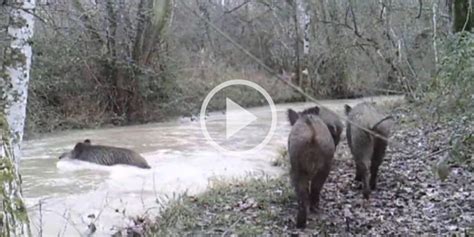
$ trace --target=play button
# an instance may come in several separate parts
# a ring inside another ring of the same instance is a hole
[[[206,140],[211,146],[220,151],[226,153],[239,153],[254,152],[264,147],[270,140],[276,128],[277,122],[277,116],[275,106],[271,97],[262,87],[253,82],[245,80],[229,80],[213,88],[205,98],[201,107],[200,114],[200,120],[201,130]],[[215,112],[206,118],[207,107],[212,99],[214,108],[218,104],[222,108],[225,103],[225,116],[222,116],[222,112]],[[268,106],[264,105],[260,107],[251,109],[246,109],[241,105],[248,104],[248,101],[256,101],[266,101]],[[253,98],[251,100],[246,99]]]
[[[228,139],[235,134],[256,120],[257,120],[257,117],[243,108],[239,105],[230,99],[226,97],[226,139]]]

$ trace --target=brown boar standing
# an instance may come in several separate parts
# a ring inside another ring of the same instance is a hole
[[[348,140],[348,144],[355,162],[356,170],[355,180],[362,182],[363,192],[364,198],[368,199],[372,188],[373,191],[376,187],[376,183],[378,170],[383,160],[387,146],[387,140],[375,136],[360,128],[347,123],[346,130],[346,136]],[[367,102],[363,102],[351,108],[349,105],[345,105],[345,112],[349,120],[361,127],[371,131],[387,139],[389,137],[393,124],[393,116],[387,116],[375,108],[373,104]]]
[[[307,215],[309,208],[313,209],[318,208],[320,192],[329,174],[335,150],[335,146],[330,131],[326,125],[318,115],[319,111],[319,107],[314,107],[298,113],[291,109],[288,110],[288,117],[292,128],[289,135],[288,142],[288,150],[290,161],[290,174],[293,186],[294,186],[298,201],[298,212],[296,218],[296,224],[297,228],[306,228]]]

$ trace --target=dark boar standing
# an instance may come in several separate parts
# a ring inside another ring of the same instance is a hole
[[[288,117],[292,128],[289,135],[288,142],[288,148],[290,163],[290,173],[293,186],[294,186],[298,201],[298,212],[296,218],[296,227],[301,228],[306,228],[307,215],[309,208],[313,209],[318,207],[320,192],[329,174],[333,157],[335,150],[335,145],[328,127],[318,115],[319,111],[318,106],[298,113],[291,109],[288,110]]]
[[[329,130],[333,138],[336,148],[338,144],[339,143],[341,134],[343,129],[343,124],[335,112],[327,108],[323,107],[319,107],[319,116],[328,127]]]
[[[351,108],[349,105],[345,105],[345,112],[349,120],[361,127],[373,132],[386,139],[385,140],[367,132],[360,128],[347,123],[346,130],[346,136],[348,140],[348,144],[354,159],[356,168],[355,180],[362,182],[363,192],[364,198],[368,199],[372,188],[372,190],[376,188],[376,183],[378,170],[383,160],[387,146],[387,140],[390,134],[393,123],[393,118],[384,114],[380,111],[372,104],[367,102],[363,102]]]
[[[134,151],[124,148],[108,146],[98,145],[92,145],[90,140],[86,139],[84,142],[80,142],[76,144],[73,150],[63,153],[58,159],[68,158],[91,162],[102,165],[110,166],[119,164],[135,166],[141,168],[149,169],[150,167],[147,162],[141,155]]]

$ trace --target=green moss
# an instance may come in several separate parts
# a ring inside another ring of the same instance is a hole
[[[14,209],[14,214],[16,217],[16,219],[21,221],[22,222],[27,222],[29,221],[26,207],[22,199],[17,197],[16,196],[14,201],[16,209],[15,211]]]
[[[9,74],[5,71],[7,70],[1,69],[0,72],[0,78],[1,78],[6,81],[10,79],[9,76]]]
[[[0,177],[1,199],[3,210],[1,210],[0,221],[3,223],[0,226],[0,236],[10,236],[11,234],[15,235],[14,231],[16,230],[18,226],[25,225],[27,226],[27,230],[29,233],[29,220],[26,207],[20,196],[21,189],[20,188],[21,182],[19,177],[17,177],[16,168],[14,163],[11,151],[11,145],[9,139],[10,136],[9,131],[9,127],[3,114],[0,114],[0,132],[2,132],[2,144],[5,151],[5,155],[0,157]],[[16,190],[12,189],[16,186]]]
[[[10,27],[18,28],[22,28],[26,26],[27,24],[27,23],[26,19],[20,16],[16,16],[18,17],[14,17],[10,23]]]
[[[12,166],[12,162],[7,158],[2,158],[0,161],[0,169],[1,167],[0,176],[0,182],[4,183],[7,182],[12,182],[14,179],[14,175],[12,172],[13,168]]]

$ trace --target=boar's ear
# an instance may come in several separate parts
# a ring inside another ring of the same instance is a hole
[[[89,145],[91,145],[91,140],[89,139],[85,139],[83,143]]]
[[[292,109],[288,109],[288,118],[291,125],[292,127],[295,124],[299,117],[299,114],[293,110]]]
[[[348,115],[352,109],[349,105],[345,104],[344,106],[345,110],[345,114]]]
[[[317,106],[316,106],[312,108],[311,107],[309,112],[310,114],[319,115],[320,111],[320,108]]]

